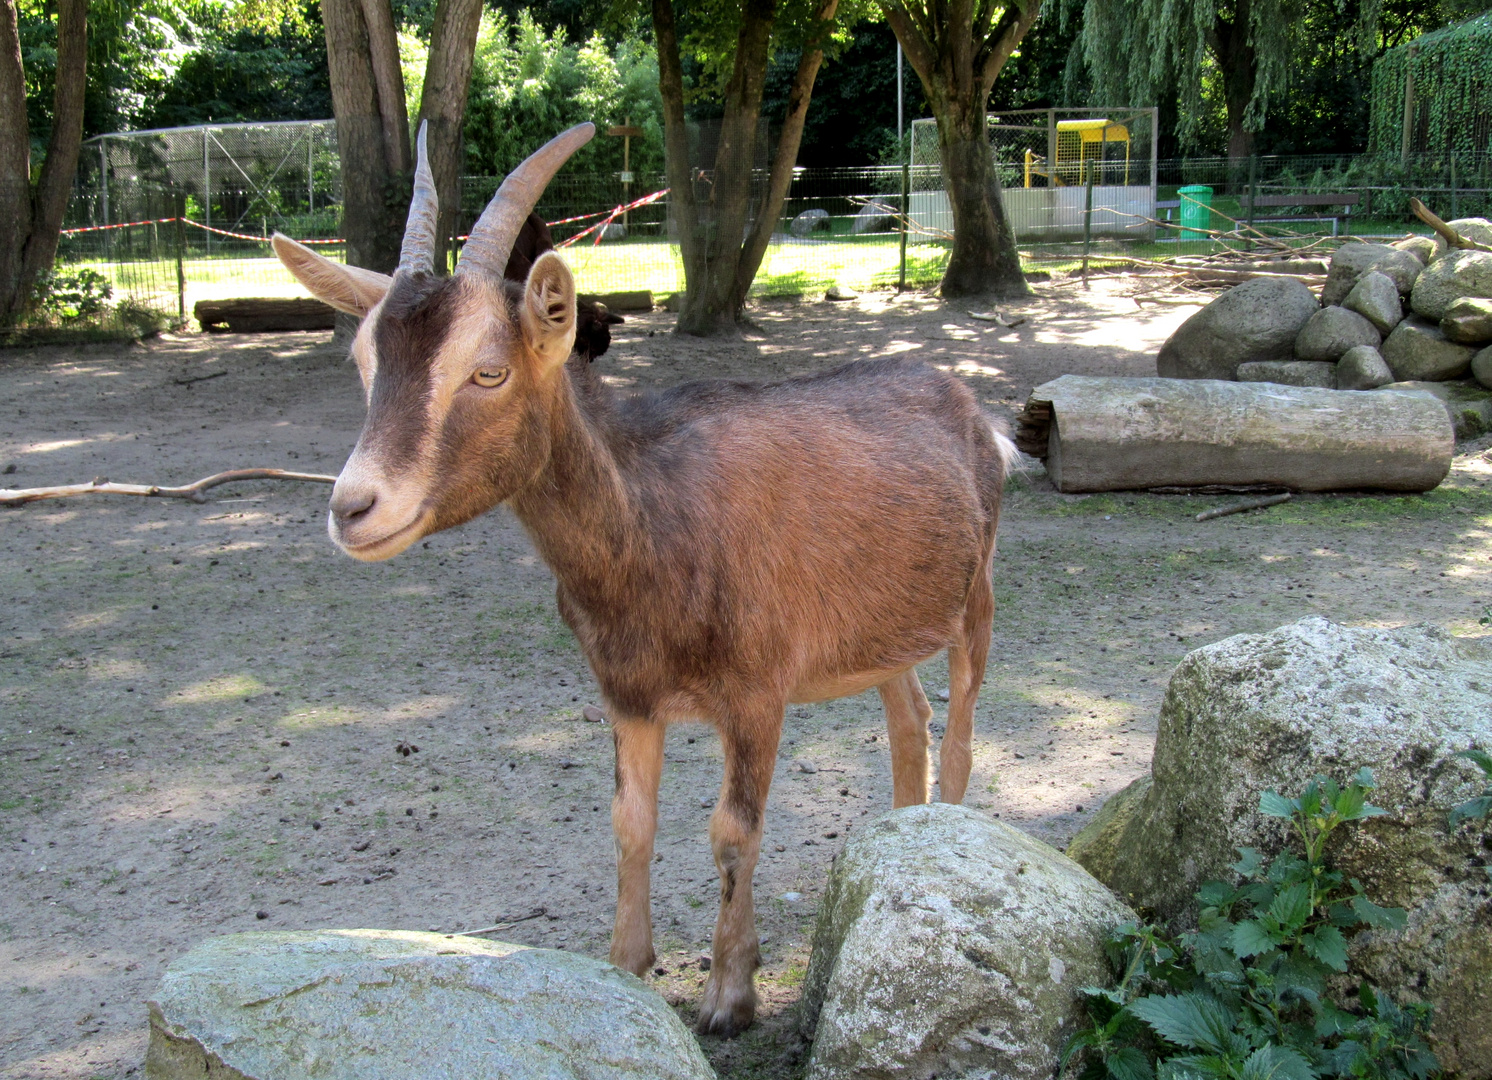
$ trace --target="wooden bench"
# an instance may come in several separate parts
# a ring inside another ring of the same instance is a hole
[[[1332,235],[1337,237],[1341,221],[1350,218],[1354,208],[1361,202],[1361,195],[1342,193],[1301,193],[1284,195],[1261,195],[1245,201],[1248,219],[1251,223],[1261,220],[1273,223],[1331,220],[1332,224]],[[1261,219],[1256,214],[1258,208],[1295,207],[1305,208],[1322,207],[1341,207],[1341,211],[1323,213],[1312,216],[1281,216],[1267,215]]]

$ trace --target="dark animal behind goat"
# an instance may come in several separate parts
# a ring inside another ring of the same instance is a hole
[[[576,334],[574,352],[589,361],[607,353],[611,341],[610,326],[625,322],[622,317],[610,312],[602,303],[577,299]],[[537,213],[530,213],[525,221],[513,247],[504,271],[504,277],[521,285],[526,282],[534,263],[542,253],[556,249],[548,226]]]

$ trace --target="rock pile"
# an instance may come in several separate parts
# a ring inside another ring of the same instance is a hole
[[[1136,907],[1158,917],[1196,925],[1195,890],[1207,879],[1227,879],[1238,847],[1253,847],[1269,861],[1289,840],[1280,821],[1258,814],[1259,794],[1268,788],[1293,797],[1317,773],[1345,781],[1363,765],[1373,769],[1378,786],[1371,799],[1388,813],[1357,825],[1332,857],[1339,871],[1361,880],[1374,901],[1408,910],[1403,930],[1376,930],[1354,938],[1349,953],[1352,978],[1369,980],[1400,999],[1435,1002],[1434,1046],[1448,1072],[1482,1080],[1492,1076],[1492,911],[1485,863],[1492,852],[1492,830],[1485,821],[1448,826],[1449,810],[1480,792],[1480,772],[1452,755],[1470,745],[1492,748],[1492,649],[1485,640],[1459,639],[1428,625],[1389,630],[1346,628],[1317,616],[1264,634],[1235,636],[1188,654],[1170,680],[1161,714],[1151,774],[1111,798],[1068,848],[1068,854]]]
[[[1447,403],[1458,438],[1466,440],[1492,430],[1492,252],[1447,249],[1443,240],[1416,237],[1389,245],[1350,242],[1334,253],[1319,304],[1304,284],[1288,278],[1257,278],[1228,291],[1183,323],[1162,348],[1156,363],[1161,377],[1222,379],[1350,390],[1370,390],[1385,386],[1431,388]],[[1475,240],[1492,235],[1492,221],[1465,219],[1449,223],[1463,235]]]

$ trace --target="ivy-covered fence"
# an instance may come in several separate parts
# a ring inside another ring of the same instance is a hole
[[[1465,22],[1425,35],[1387,51],[1374,65],[1371,97],[1369,154],[1397,153],[1406,159],[1415,154],[1485,154],[1492,151],[1492,10]]]

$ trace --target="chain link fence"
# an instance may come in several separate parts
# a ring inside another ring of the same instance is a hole
[[[1161,161],[1155,157],[1155,109],[1029,110],[991,115],[989,133],[1008,215],[1026,259],[1036,263],[1120,253],[1145,257],[1208,250],[1213,241],[1177,230],[1182,188],[1205,188],[1204,226],[1226,231],[1242,222],[1313,237],[1334,232],[1400,236],[1408,226],[1407,199],[1418,196],[1447,219],[1492,213],[1492,154],[1220,158]],[[266,239],[277,228],[336,260],[345,257],[340,237],[340,172],[333,121],[274,124],[216,125],[104,136],[85,143],[77,187],[59,249],[57,276],[75,280],[86,270],[109,287],[109,304],[173,319],[188,317],[198,300],[302,295],[302,289],[273,256]],[[936,285],[947,261],[952,224],[932,120],[913,122],[910,163],[903,167],[796,170],[788,200],[752,290],[760,296],[804,294],[839,285],[860,289]],[[666,177],[642,173],[556,176],[538,206],[586,293],[650,289],[660,299],[684,288],[683,263],[670,235]],[[458,233],[466,233],[501,181],[501,177],[463,177]],[[1332,195],[1353,195],[1351,206],[1323,204]],[[1305,205],[1283,204],[1291,193],[1303,197]]]

